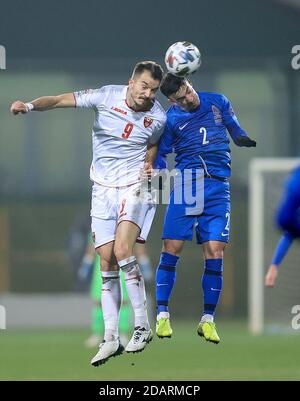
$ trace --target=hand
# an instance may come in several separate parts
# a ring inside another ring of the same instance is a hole
[[[265,277],[265,286],[268,287],[274,287],[278,273],[278,269],[276,265],[271,265],[269,268],[267,273]]]
[[[10,111],[15,115],[20,114],[18,113],[26,114],[28,111],[28,109],[26,105],[22,102],[18,100],[14,102],[13,102],[11,106]]]
[[[256,141],[251,139],[251,138],[244,136],[239,135],[236,139],[236,142],[238,146],[247,147],[256,147]]]
[[[150,162],[145,162],[144,167],[141,172],[141,177],[142,179],[146,179],[150,180],[153,174],[154,170],[152,164],[148,163]]]

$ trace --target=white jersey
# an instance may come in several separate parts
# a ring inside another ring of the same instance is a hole
[[[156,99],[151,110],[147,111],[136,112],[127,105],[126,100],[127,86],[119,85],[110,85],[97,89],[93,89],[74,92],[76,107],[91,108],[95,110],[95,117],[92,134],[93,136],[93,159],[90,171],[90,179],[96,183],[106,186],[115,187],[130,185],[139,181],[141,169],[143,168],[148,143],[153,144],[157,143],[163,131],[166,120],[165,112],[159,102]]]

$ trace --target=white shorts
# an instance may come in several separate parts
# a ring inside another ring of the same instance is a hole
[[[130,221],[135,224],[140,228],[140,233],[137,242],[145,242],[149,233],[155,213],[156,207],[149,194],[141,189],[141,184],[137,183],[127,187],[115,188],[104,186],[94,183],[92,190],[92,206],[91,210],[92,224],[92,231],[95,243],[95,248],[105,244],[114,240],[116,235],[117,226],[122,221]]]

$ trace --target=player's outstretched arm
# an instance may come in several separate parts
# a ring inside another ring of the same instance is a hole
[[[278,272],[278,266],[273,264],[269,267],[269,268],[267,273],[265,277],[265,286],[270,288],[274,287],[277,278]]]
[[[256,147],[256,141],[248,137],[247,133],[241,127],[231,105],[230,101],[223,95],[222,97],[223,101],[223,107],[222,114],[225,125],[231,137],[236,145],[240,147]]]
[[[272,262],[269,268],[265,278],[265,285],[268,287],[272,287],[276,284],[275,283],[278,273],[278,268],[281,263],[286,255],[289,249],[295,238],[293,235],[288,232],[285,232],[280,239],[277,246],[273,256]]]
[[[73,93],[66,93],[56,96],[46,96],[38,98],[28,103],[23,102],[19,100],[12,103],[10,110],[14,115],[20,114],[25,114],[31,111],[42,111],[51,110],[57,108],[61,108],[76,107],[75,99]]]
[[[234,141],[237,146],[244,147],[256,147],[256,142],[257,141],[253,140],[247,136],[237,135]]]
[[[240,147],[256,147],[256,141],[251,139],[247,134],[240,126],[236,118],[232,118],[231,121],[227,122],[226,127],[231,137],[236,145]]]

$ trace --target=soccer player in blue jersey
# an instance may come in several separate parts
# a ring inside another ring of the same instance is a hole
[[[282,200],[279,206],[276,217],[277,224],[283,232],[283,234],[278,244],[274,254],[273,259],[265,278],[265,285],[268,287],[274,287],[278,273],[278,268],[295,238],[300,238],[300,164],[291,174],[287,182]]]
[[[174,190],[171,194],[169,204],[166,212],[162,237],[164,241],[156,276],[157,317],[156,332],[157,336],[161,338],[171,337],[172,333],[168,306],[172,290],[175,283],[177,263],[186,240],[192,240],[195,226],[197,243],[202,244],[205,262],[202,280],[202,286],[204,294],[204,309],[202,317],[197,329],[198,334],[207,340],[216,344],[220,341],[214,321],[214,314],[222,289],[223,253],[229,238],[230,212],[230,198],[229,179],[231,172],[230,141],[227,135],[226,129],[237,146],[253,147],[257,145],[240,126],[228,99],[222,94],[203,92],[197,92],[186,78],[177,77],[168,73],[164,78],[161,85],[161,91],[173,104],[167,112],[167,124],[160,143],[159,153],[162,157],[167,153],[175,151],[176,168],[185,174],[187,168],[195,173],[201,169],[204,174],[204,210],[200,213],[196,210],[195,215],[187,214],[187,203],[178,204],[174,200]],[[192,183],[194,192],[197,179],[193,178]],[[196,197],[202,195],[197,193]]]

